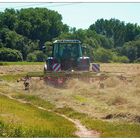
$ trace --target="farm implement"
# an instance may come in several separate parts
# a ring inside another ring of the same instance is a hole
[[[53,42],[52,50],[52,54],[46,61],[44,68],[44,72],[40,73],[41,72],[33,72],[26,74],[30,77],[39,77],[44,80],[49,84],[51,84],[59,86],[64,84],[67,80],[75,78],[79,79],[86,82],[92,82],[97,80],[101,81],[104,80],[112,74],[110,73],[104,72],[100,72],[100,65],[98,64],[92,64],[92,66],[91,67],[90,58],[85,55],[86,54],[84,51],[85,48],[83,48],[80,41],[78,40],[57,40]]]
[[[29,73],[28,75],[32,77],[33,76],[37,75],[42,77],[47,83],[50,83],[55,85],[59,85],[65,83],[65,81],[72,78],[76,78],[84,80],[91,78],[94,74],[95,77],[97,71],[98,72],[100,71],[99,66],[98,64],[95,64],[93,68],[94,72],[95,73],[90,72],[90,58],[86,56],[85,55],[84,49],[86,48],[83,48],[80,41],[78,40],[57,40],[53,42],[52,47],[52,53],[51,57],[47,57],[49,58],[47,59],[44,67],[44,73],[40,74],[42,75],[35,73]],[[45,50],[44,51],[45,53]]]

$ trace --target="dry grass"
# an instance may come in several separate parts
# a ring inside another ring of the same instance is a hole
[[[29,93],[29,94],[38,96],[51,102],[51,103],[56,105],[56,107],[63,107],[68,106],[72,108],[77,111],[99,118],[103,118],[111,114],[121,114],[119,113],[127,114],[131,114],[132,118],[125,116],[126,121],[136,121],[132,119],[135,117],[133,116],[140,116],[140,104],[139,100],[140,96],[140,64],[101,64],[101,69],[102,71],[111,72],[125,72],[120,74],[122,75],[122,76],[127,78],[125,79],[121,79],[119,75],[119,73],[115,73],[110,77],[105,80],[101,81],[101,83],[97,80],[91,83],[89,83],[75,79],[68,81],[67,80],[66,86],[64,89],[60,88],[55,88],[47,85],[44,81],[39,79],[40,78],[32,78],[31,83],[31,89]],[[22,82],[20,83],[10,83],[8,89],[14,93],[14,91],[21,93],[27,93],[23,90],[23,86]],[[35,68],[32,68],[28,66],[21,66],[23,70],[22,72],[28,71],[41,71],[41,70],[43,66],[39,65],[40,66],[32,66]],[[5,72],[9,74],[9,69],[12,69],[11,68],[18,73],[17,68],[20,69],[20,66],[10,66],[10,68],[5,66],[4,69],[6,69]],[[100,84],[104,84],[104,88],[100,88]],[[110,119],[117,119],[117,117],[113,118],[113,117]],[[120,117],[118,117],[118,119],[123,119]]]
[[[67,81],[65,88],[57,88],[47,85],[44,81],[37,78],[31,78],[31,84],[30,91],[24,91],[23,82],[16,83],[16,77],[15,75],[10,76],[10,74],[21,74],[32,71],[42,71],[42,65],[36,66],[16,66],[18,65],[12,66],[1,66],[0,69],[4,74],[0,74],[0,91],[6,94],[10,94],[17,98],[20,98],[24,100],[29,100],[33,102],[38,104],[43,107],[47,105],[50,108],[49,104],[42,101],[45,100],[54,105],[55,105],[55,109],[60,107],[61,113],[68,114],[69,117],[72,117],[80,120],[83,124],[91,129],[100,131],[102,137],[139,137],[140,121],[140,68],[140,64],[101,64],[101,70],[108,72],[125,72],[123,73],[114,73],[108,78],[99,82],[99,80],[94,79],[93,82],[89,83],[82,80],[75,79]],[[29,94],[28,98],[23,95]],[[37,97],[39,97],[44,100],[41,100]],[[64,112],[62,111],[64,107]]]
[[[140,64],[113,64],[115,63],[111,64],[105,63],[107,64],[101,64],[101,69],[102,71],[113,72],[124,72],[124,74],[133,74],[131,75],[139,74],[140,72]]]
[[[0,66],[0,75],[11,74],[19,74],[20,72],[20,74],[34,71],[36,72],[37,71],[42,71],[43,69],[43,65],[6,65],[4,66]]]

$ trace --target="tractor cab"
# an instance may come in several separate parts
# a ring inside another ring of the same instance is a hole
[[[78,40],[57,40],[53,42],[52,57],[49,57],[47,61],[47,70],[52,71],[59,71],[76,70],[89,70],[89,57],[83,57],[82,53],[82,49],[81,42]]]

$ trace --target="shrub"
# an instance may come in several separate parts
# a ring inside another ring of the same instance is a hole
[[[128,63],[129,63],[129,61],[128,57],[124,56],[120,56],[114,55],[112,59],[113,62]]]
[[[139,58],[134,61],[136,63],[140,63],[140,58]]]
[[[112,51],[111,51],[108,49],[100,48],[95,51],[94,52],[94,57],[95,61],[100,62],[106,63],[111,62],[113,54]]]
[[[47,57],[43,52],[38,50],[39,51],[34,51],[33,53],[29,53],[27,57],[27,61],[35,61],[33,62],[37,61],[40,62],[45,61]]]
[[[35,54],[33,53],[29,53],[27,56],[27,61],[30,62],[35,62],[37,59]]]
[[[0,48],[0,61],[22,61],[23,60],[22,53],[21,55],[20,51],[14,49],[6,48]]]

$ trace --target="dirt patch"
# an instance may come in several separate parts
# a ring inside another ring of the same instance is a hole
[[[98,138],[100,135],[100,133],[94,130],[89,130],[84,126],[80,123],[80,121],[76,119],[74,120],[70,118],[66,117],[68,116],[62,115],[60,116],[62,116],[70,121],[74,123],[77,129],[78,130],[74,133],[81,138]]]

